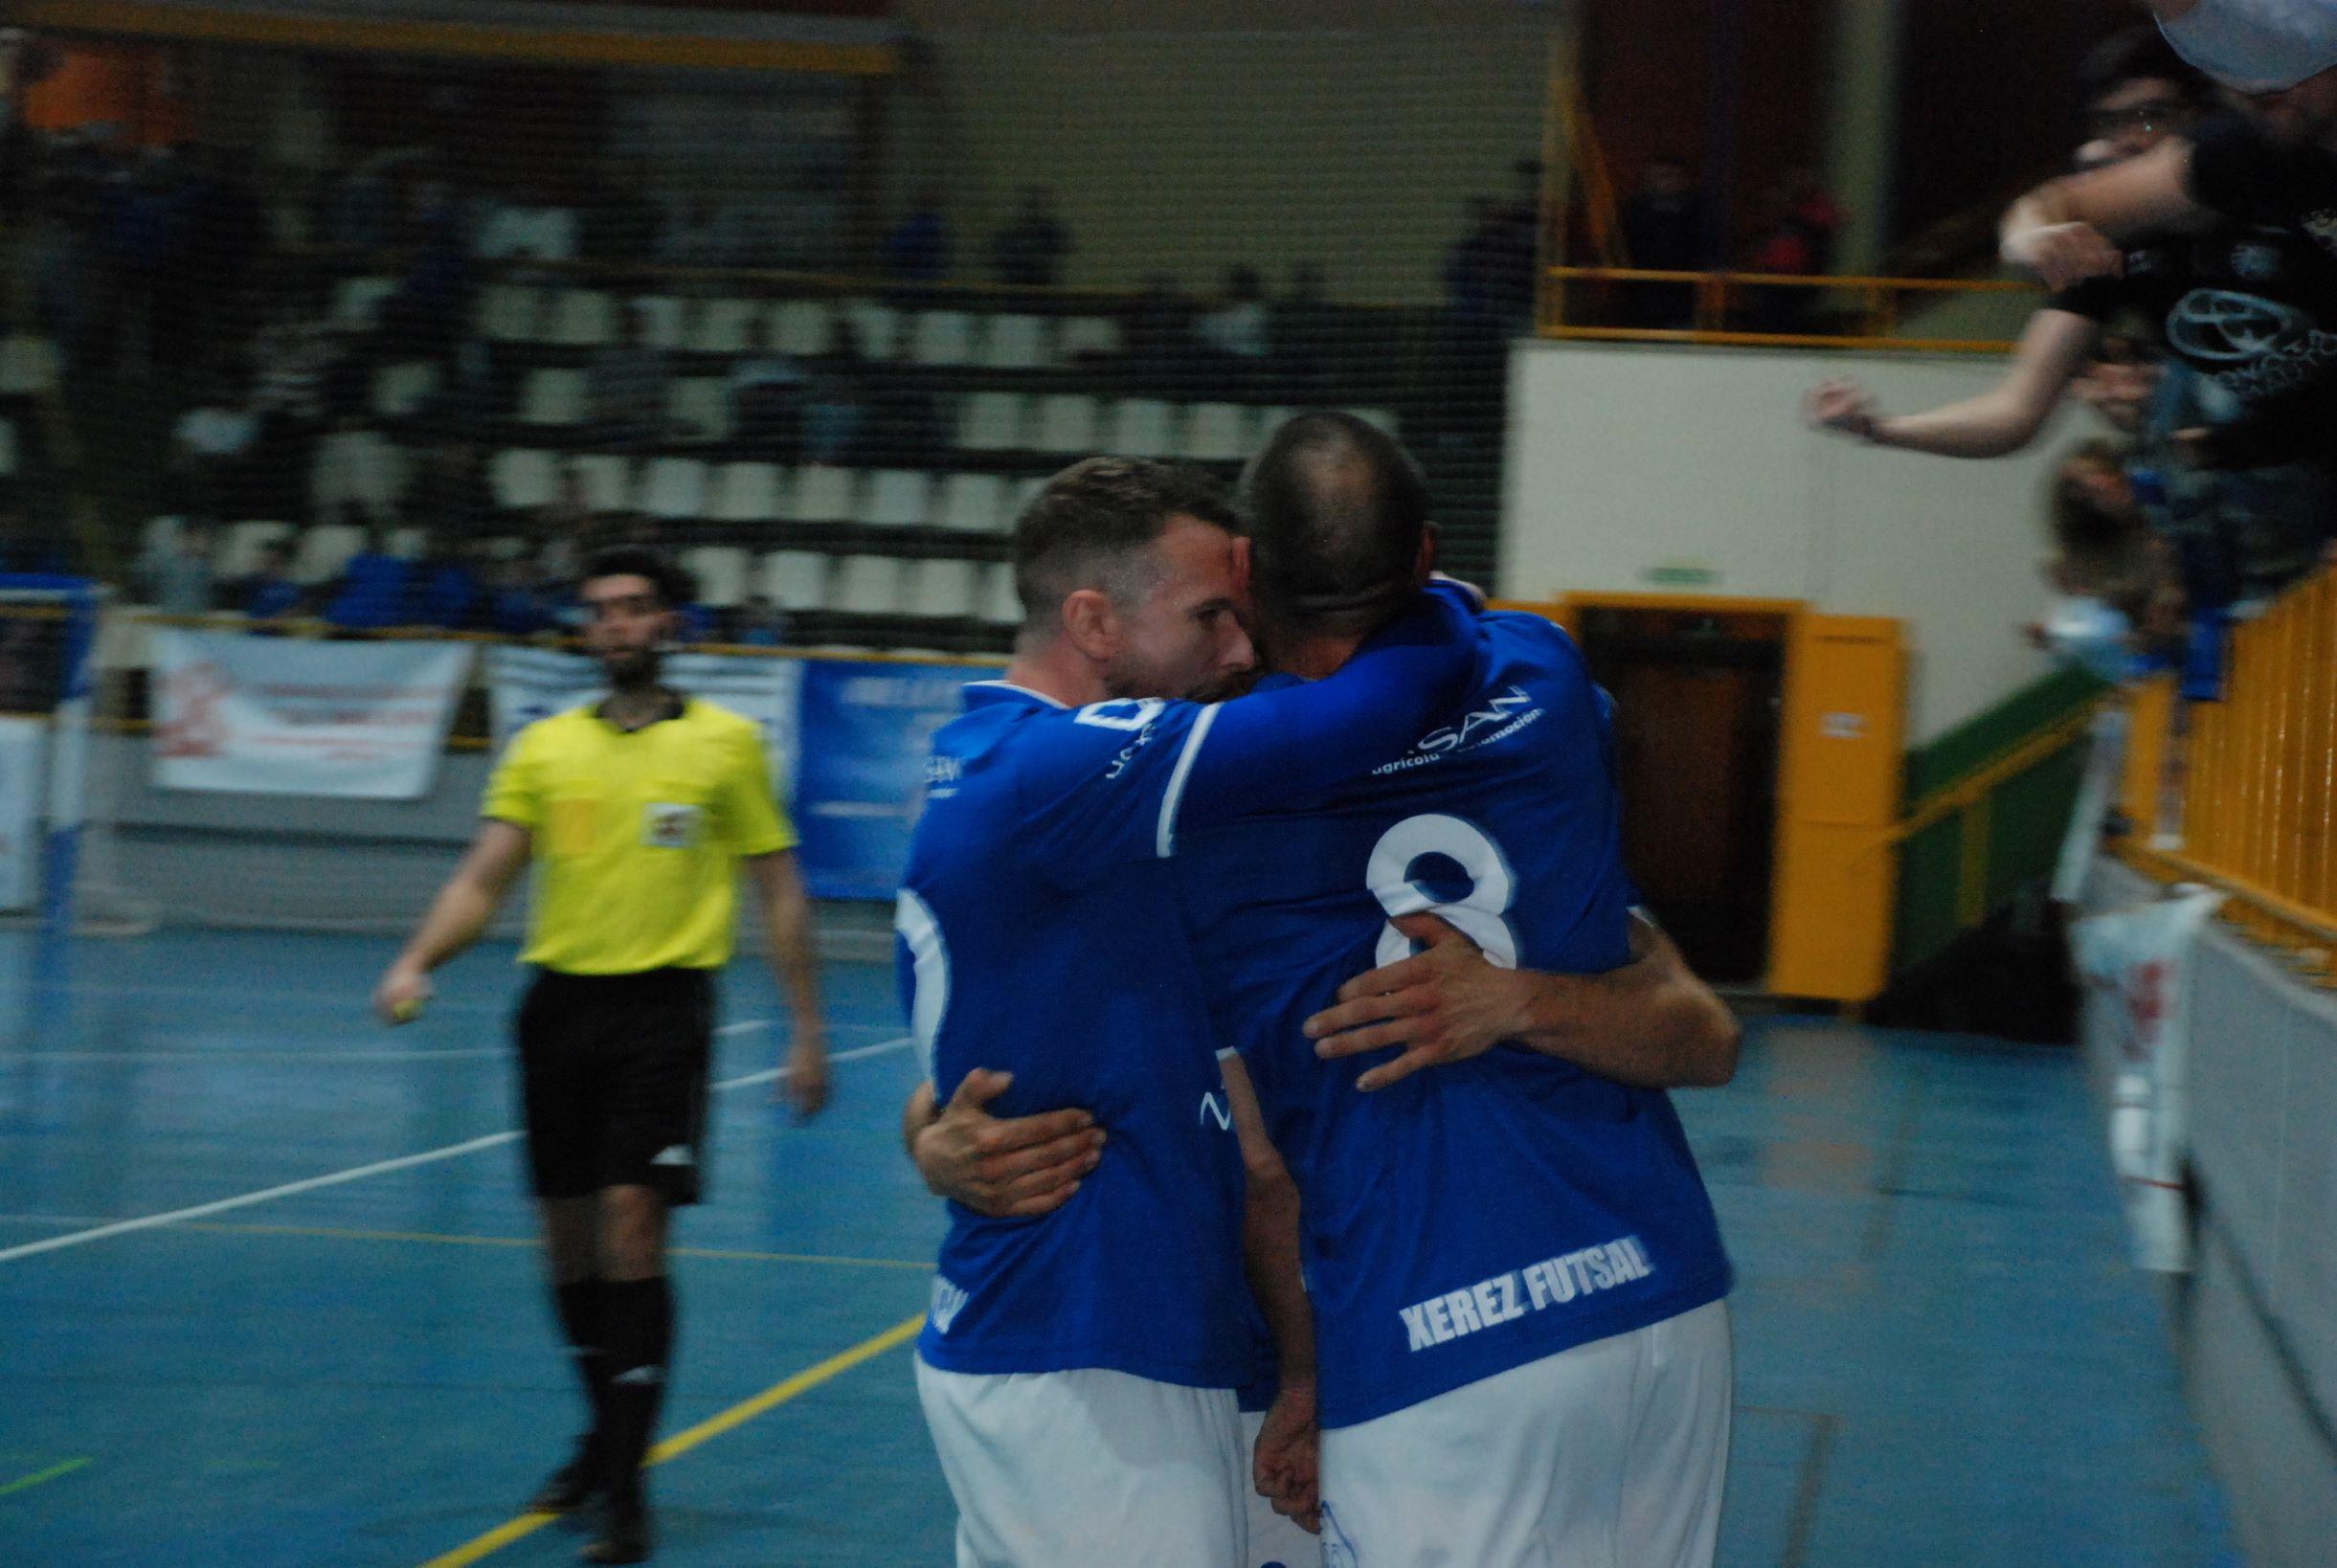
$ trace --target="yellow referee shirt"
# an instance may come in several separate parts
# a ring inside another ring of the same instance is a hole
[[[762,738],[755,723],[711,703],[689,698],[681,714],[628,733],[604,721],[589,705],[532,723],[514,737],[490,779],[482,813],[531,832],[534,877],[528,941],[521,961],[578,974],[630,974],[666,967],[719,969],[730,956],[734,932],[736,861],[793,847],[799,840],[775,802]]]

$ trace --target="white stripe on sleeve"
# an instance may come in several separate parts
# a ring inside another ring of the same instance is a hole
[[[1203,707],[1196,719],[1174,770],[1163,798],[1157,830],[1156,852],[1157,858],[1170,858],[1174,851],[1176,818],[1189,774],[1201,747],[1219,712],[1219,705],[1210,705]]]

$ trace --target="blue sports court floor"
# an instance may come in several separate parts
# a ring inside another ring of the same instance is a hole
[[[43,955],[31,937],[0,937],[0,1560],[16,1568],[106,1564],[364,1565],[568,1563],[579,1537],[514,1515],[571,1436],[578,1406],[542,1305],[511,1126],[503,1024],[515,981],[507,950],[476,952],[446,972],[431,1014],[396,1034],[372,1027],[364,1005],[385,941],[183,931]],[[1732,1565],[2121,1568],[2236,1562],[2168,1356],[2153,1291],[2125,1266],[2096,1120],[2071,1053],[1784,1019],[1757,1025],[1735,1086],[1680,1097],[1739,1265],[1740,1428],[1721,1560]],[[827,971],[839,1092],[827,1117],[798,1129],[754,1081],[720,1092],[714,1198],[681,1223],[682,1353],[665,1430],[681,1448],[656,1474],[663,1564],[947,1564],[952,1513],[916,1409],[908,1355],[941,1217],[896,1152],[897,1110],[912,1076],[885,968],[840,964]],[[770,982],[743,964],[730,975],[718,1078],[755,1076],[776,1057]]]

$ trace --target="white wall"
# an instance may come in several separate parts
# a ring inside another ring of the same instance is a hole
[[[1995,357],[1854,354],[1525,342],[1514,353],[1499,591],[1510,597],[1543,598],[1572,592],[1686,592],[1801,599],[1823,611],[1893,616],[1906,621],[1913,657],[1909,739],[1920,744],[1989,706],[2047,669],[2018,632],[2043,610],[2044,482],[2056,456],[2092,429],[2090,415],[2067,414],[2024,455],[1986,463],[1871,449],[1806,430],[1797,404],[1806,388],[1832,374],[1863,380],[1889,413],[1925,409],[1984,390],[2003,368]],[[1717,573],[1709,585],[1680,588],[1650,574],[1679,566]]]

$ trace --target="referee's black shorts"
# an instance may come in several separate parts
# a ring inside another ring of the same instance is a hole
[[[712,973],[694,969],[665,969],[618,975],[581,975],[539,969],[514,1019],[528,1154],[534,1194],[548,1199],[581,1198],[612,1185],[650,1185],[676,1205],[698,1202],[704,1183],[706,1116],[714,1013]]]

